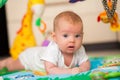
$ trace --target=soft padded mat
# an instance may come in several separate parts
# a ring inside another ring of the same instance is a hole
[[[36,74],[36,73],[31,71],[27,71],[23,70],[24,71],[18,71],[8,72],[6,68],[5,68],[1,70],[0,71],[0,80],[120,80],[120,55],[116,56],[112,56],[100,57],[90,57],[91,67],[91,69],[89,71],[85,72],[84,72],[77,74],[72,75],[72,74],[56,75],[44,75],[43,77],[43,74],[38,74],[40,73]]]

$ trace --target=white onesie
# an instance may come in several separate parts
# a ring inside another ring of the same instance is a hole
[[[81,48],[77,51],[76,52],[73,57],[73,59],[70,65],[71,66],[66,66],[64,63],[64,58],[56,43],[52,41],[51,41],[49,45],[47,46],[49,47],[35,47],[27,49],[20,54],[19,58],[22,64],[25,68],[27,70],[32,70],[45,71],[44,64],[43,65],[43,60],[49,61],[50,62],[58,66],[58,67],[65,68],[70,68],[80,65],[81,63],[86,61],[87,59],[88,61],[88,56],[86,54],[85,50],[83,46],[81,46]]]

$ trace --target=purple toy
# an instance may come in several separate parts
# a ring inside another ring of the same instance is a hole
[[[42,46],[48,46],[50,42],[49,40],[44,40],[42,44]]]

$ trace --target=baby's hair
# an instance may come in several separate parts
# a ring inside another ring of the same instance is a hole
[[[58,24],[60,19],[63,19],[73,24],[80,23],[78,22],[82,23],[82,21],[81,17],[72,11],[65,11],[63,12],[62,12],[55,17],[53,25],[54,26],[53,30],[55,31],[56,29],[59,25]]]

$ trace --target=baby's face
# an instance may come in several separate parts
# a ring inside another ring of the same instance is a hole
[[[55,41],[58,45],[63,54],[72,54],[80,48],[82,43],[83,35],[83,30],[82,26],[83,26],[81,22],[75,24],[71,24],[70,22],[63,20],[61,21],[60,21],[58,25],[59,25],[55,32],[54,39]]]

